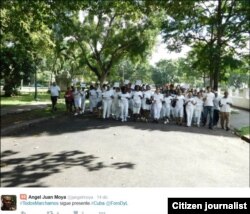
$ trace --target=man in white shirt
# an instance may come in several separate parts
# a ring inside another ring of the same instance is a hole
[[[204,111],[203,126],[205,126],[207,121],[207,116],[209,116],[209,129],[213,129],[213,111],[214,103],[213,103],[215,96],[213,92],[212,94],[211,87],[208,86],[207,88],[207,92],[204,96],[203,101],[204,99]]]
[[[52,86],[50,88],[51,97],[52,105],[52,111],[56,111],[57,110],[56,106],[58,97],[59,97],[60,93],[60,87],[55,84],[57,83],[53,82]]]
[[[228,92],[226,92],[228,91],[224,92],[224,96],[225,97],[221,98],[220,103],[220,107],[221,107],[220,111],[221,119],[221,126],[223,130],[224,128],[224,124],[226,125],[226,129],[228,132],[229,128],[229,117],[231,110],[232,100],[229,96],[228,98]]]

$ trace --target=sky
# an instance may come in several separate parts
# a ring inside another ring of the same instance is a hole
[[[163,40],[160,34],[157,38],[157,41],[155,46],[151,57],[149,61],[151,65],[154,65],[159,61],[163,59],[173,59],[173,60],[177,59],[181,57],[185,57],[186,55],[191,49],[189,46],[183,46],[183,48],[181,52],[179,53],[173,52],[169,52],[166,48],[166,44],[163,43]]]

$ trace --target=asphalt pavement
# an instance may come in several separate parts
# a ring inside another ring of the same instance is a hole
[[[121,123],[120,121],[108,121],[84,116],[70,117],[64,116],[34,124],[2,136],[1,143],[1,186],[6,187],[249,187],[249,143],[242,140],[231,132],[220,129],[210,130],[206,127],[199,128],[195,127],[181,127],[174,124],[158,124],[138,122]]]

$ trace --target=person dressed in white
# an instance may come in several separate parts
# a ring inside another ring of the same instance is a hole
[[[146,121],[150,120],[149,119],[151,109],[152,105],[152,100],[153,92],[151,90],[149,85],[147,85],[145,91],[143,93],[142,105],[143,115]]]
[[[120,93],[121,95],[120,88],[118,87],[116,87],[113,95],[114,99],[113,97],[111,108],[111,111],[114,118],[114,119],[118,120],[120,117],[120,111],[119,102],[119,98],[118,100]]]
[[[129,103],[130,95],[127,91],[127,87],[123,86],[121,88],[121,94],[118,95],[120,110],[121,121],[124,122],[126,122],[128,117],[128,115]]]
[[[209,129],[213,129],[213,111],[214,103],[213,103],[215,96],[213,92],[212,94],[211,87],[208,86],[207,88],[207,92],[208,93],[204,94],[204,111],[203,126],[205,126],[207,122],[207,117],[209,114]]]
[[[202,96],[200,92],[198,92],[196,97],[195,98],[195,102],[196,102],[195,106],[194,113],[195,122],[198,128],[200,126],[201,116],[203,109],[203,103]]]
[[[79,114],[81,111],[81,88],[79,87],[77,87],[73,93],[75,106],[76,110],[75,114],[74,114],[75,116]]]
[[[104,90],[102,94],[102,98],[103,112],[103,119],[108,118],[110,117],[111,111],[111,107],[113,96],[113,91],[109,89],[111,88],[108,86],[104,86]]]
[[[189,91],[187,96],[185,100],[185,106],[187,117],[187,127],[190,127],[192,123],[193,114],[194,110],[194,107],[196,103],[194,97],[193,99],[192,93],[193,92]]]
[[[160,90],[157,86],[155,93],[153,95],[153,103],[154,117],[154,121],[158,123],[159,119],[160,119],[160,115],[161,111],[163,98],[163,94],[160,93]]]
[[[164,124],[165,124],[169,123],[170,117],[170,113],[171,107],[172,97],[170,95],[169,91],[167,91],[165,96],[163,100],[163,105],[162,109],[163,113],[163,118],[165,119]]]
[[[182,123],[184,112],[184,105],[185,97],[181,94],[181,90],[178,90],[177,92],[177,96],[174,98],[176,103],[175,106],[175,113],[176,121],[177,125],[182,125]]]
[[[99,84],[97,84],[96,87],[97,99],[97,103],[103,102],[102,101],[102,94],[103,92]]]
[[[135,90],[132,94],[133,108],[133,112],[134,120],[135,122],[138,118],[140,113],[142,102],[143,95],[141,91],[140,90],[140,86],[138,85],[135,86]]]
[[[82,87],[82,90],[80,91],[81,101],[81,109],[80,114],[83,114],[85,111],[85,106],[86,96],[85,87]]]
[[[96,90],[92,84],[90,87],[89,95],[90,109],[91,114],[95,108],[96,108],[97,104],[98,95]]]
[[[226,129],[227,131],[230,130],[229,127],[229,122],[230,114],[231,110],[232,100],[229,96],[228,98],[228,92],[226,92],[228,91],[224,92],[224,97],[222,98],[221,99],[219,103],[221,108],[220,110],[221,120],[221,126],[223,130],[225,126],[226,124]]]
[[[58,96],[59,98],[60,92],[61,91],[59,85],[58,87],[54,81],[52,85],[50,88],[51,97],[52,105],[52,111],[56,111],[57,109],[56,107]]]

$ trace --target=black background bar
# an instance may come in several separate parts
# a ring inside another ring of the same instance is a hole
[[[224,213],[231,214],[249,214],[250,212],[250,198],[168,198],[168,214],[220,214]],[[229,208],[234,208],[232,209]]]

